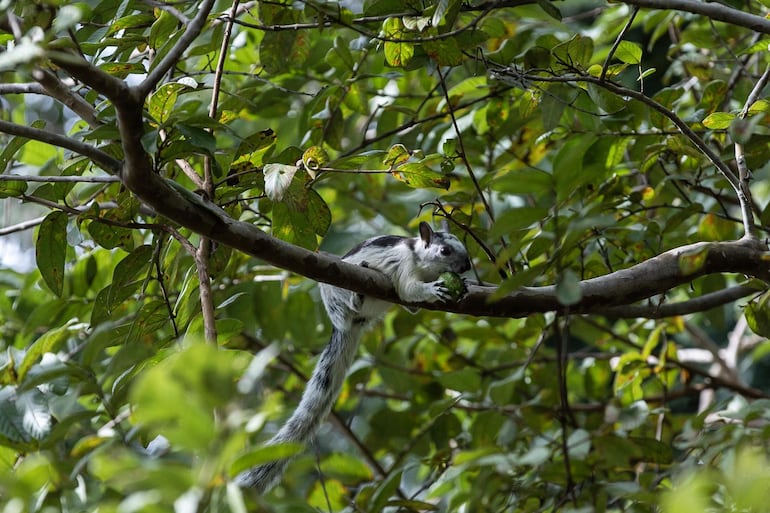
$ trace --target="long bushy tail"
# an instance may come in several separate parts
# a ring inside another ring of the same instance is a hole
[[[355,328],[345,332],[333,329],[330,341],[324,349],[318,361],[297,408],[289,419],[270,441],[269,445],[291,442],[306,445],[311,439],[334,405],[347,372],[355,356],[362,329]],[[236,482],[241,486],[254,488],[260,492],[265,492],[278,482],[290,460],[285,458],[252,468],[237,475]]]

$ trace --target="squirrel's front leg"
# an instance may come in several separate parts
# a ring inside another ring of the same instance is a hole
[[[414,280],[403,284],[398,289],[399,297],[403,300],[409,302],[424,302],[431,303],[450,300],[452,296],[449,290],[442,280],[438,280],[430,282],[423,282],[418,280]]]

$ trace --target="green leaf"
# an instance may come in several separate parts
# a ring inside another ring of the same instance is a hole
[[[717,241],[730,240],[734,238],[736,225],[733,221],[723,218],[712,213],[708,213],[702,217],[698,227],[698,233],[704,241]]]
[[[587,91],[592,101],[605,112],[611,114],[616,114],[627,107],[627,101],[621,97],[595,84],[589,83],[587,86]]]
[[[310,43],[309,34],[305,31],[284,31],[270,31],[266,32],[259,46],[259,52],[261,63],[269,74],[279,74],[293,69],[302,68],[310,54]]]
[[[536,207],[522,207],[518,208],[512,208],[507,210],[497,217],[493,226],[489,234],[490,238],[497,238],[511,234],[519,230],[527,229],[536,224],[545,220],[549,214],[549,209],[544,207],[540,208]]]
[[[587,151],[597,142],[597,137],[593,134],[573,137],[563,145],[554,158],[553,167],[553,178],[555,179],[558,198],[565,198],[575,193],[579,187],[591,181],[596,178],[595,173],[603,173],[607,170],[603,166],[598,168],[594,167],[588,170],[583,166],[583,161]]]
[[[481,390],[481,377],[477,369],[470,368],[466,368],[456,371],[441,373],[436,378],[439,383],[446,388],[460,392],[466,392],[476,394]]]
[[[205,153],[212,156],[216,153],[216,140],[213,134],[209,131],[196,126],[191,126],[184,123],[176,123],[174,126],[178,131],[184,135],[185,139],[191,143],[196,149],[201,150]]]
[[[35,341],[27,350],[24,357],[17,370],[19,382],[23,382],[28,372],[32,366],[40,361],[44,354],[49,353],[56,353],[69,338],[71,334],[71,329],[67,326],[63,326],[47,332]]]
[[[386,19],[383,25],[383,34],[386,39],[384,46],[384,51],[386,62],[393,67],[406,67],[414,56],[414,45],[411,43],[398,41],[405,37],[404,26],[400,18],[391,17]]]
[[[405,12],[407,9],[407,2],[404,0],[365,0],[364,5],[364,14],[367,16],[379,16],[394,13]]]
[[[167,83],[159,87],[150,97],[148,103],[148,110],[151,116],[161,124],[165,123],[170,117],[173,112],[179,92],[189,88],[182,83]]]
[[[138,14],[133,14],[119,18],[120,19],[113,20],[109,30],[109,34],[113,34],[125,30],[140,27],[150,26],[155,20],[155,16],[151,14],[142,13]]]
[[[398,508],[398,510],[413,511],[439,511],[440,508],[434,504],[416,500],[406,499],[402,499],[400,500],[394,500],[388,501],[386,505],[390,507]]]
[[[181,28],[178,19],[166,10],[160,10],[159,15],[151,27],[149,37],[149,43],[152,48],[158,48],[171,39],[172,34]]]
[[[284,240],[313,250],[317,249],[318,243],[317,237],[325,234],[331,222],[331,213],[326,203],[317,192],[304,186],[301,181],[295,180],[287,187],[283,201],[273,204],[273,218],[272,231],[273,235]]]
[[[721,130],[729,128],[731,124],[736,118],[735,114],[723,112],[715,112],[708,115],[702,122],[704,126],[710,129]]]
[[[407,148],[402,144],[396,144],[391,146],[383,160],[383,163],[390,168],[396,167],[408,161],[411,155]]]
[[[668,109],[673,109],[674,103],[680,99],[684,93],[683,88],[665,88],[657,92],[653,97],[653,99]],[[667,117],[655,110],[650,110],[649,113],[652,124],[657,128],[661,129],[670,126],[671,122]]]
[[[462,64],[466,58],[462,48],[457,39],[453,38],[442,39],[424,42],[423,47],[427,55],[440,66],[458,66]]]
[[[98,245],[106,249],[112,249],[120,247],[129,251],[133,246],[133,231],[129,229],[109,224],[98,219],[93,219],[88,225],[88,231]]]
[[[547,14],[554,19],[558,21],[562,21],[562,16],[560,11],[551,1],[547,0],[536,0],[537,5]]]
[[[758,335],[766,338],[770,337],[770,307],[768,303],[766,295],[759,301],[754,301],[747,304],[744,310],[747,322],[752,331]]]
[[[321,472],[333,478],[340,479],[346,482],[354,483],[360,481],[368,481],[373,478],[373,474],[370,468],[359,458],[351,455],[340,453],[335,453],[321,461]]]
[[[54,211],[47,215],[41,224],[38,233],[36,245],[36,260],[38,268],[45,283],[55,295],[61,296],[63,290],[65,258],[67,249],[66,231],[68,218],[64,212]]]
[[[569,41],[556,45],[551,52],[558,62],[570,68],[575,67],[582,69],[588,69],[593,52],[593,39],[576,33]]]
[[[378,487],[372,496],[370,511],[380,511],[384,508],[388,501],[396,492],[400,484],[402,473],[400,472],[390,472],[388,477],[383,481],[380,482]]]
[[[291,443],[287,442],[273,445],[264,445],[255,449],[249,450],[237,458],[230,468],[230,475],[233,477],[246,470],[256,466],[286,458],[289,458],[298,454],[306,448],[302,445],[297,443]]]
[[[400,166],[396,169],[391,171],[391,175],[400,181],[413,188],[425,188],[432,187],[445,189],[449,189],[450,181],[448,177],[442,173],[434,171],[424,164],[420,163],[408,163]]]
[[[233,160],[233,165],[242,162],[248,162],[257,167],[264,165],[262,159],[270,153],[275,147],[277,137],[275,133],[272,129],[265,129],[254,133],[241,140],[239,144]]]
[[[104,72],[117,78],[124,79],[132,74],[145,74],[147,70],[142,64],[129,62],[107,62],[99,65],[98,67]]]
[[[621,40],[615,53],[615,57],[621,61],[628,64],[636,65],[641,63],[642,55],[642,48],[638,43],[625,40]]]
[[[145,429],[156,430],[168,439],[174,447],[195,450],[207,450],[217,435],[214,418],[214,410],[230,401],[237,393],[237,375],[247,367],[250,358],[246,353],[220,350],[209,343],[194,343],[171,355],[139,376],[129,395],[134,406],[132,415]]]
[[[148,245],[144,245],[138,247],[131,253],[121,260],[116,266],[113,272],[112,281],[106,300],[108,311],[112,311],[116,307],[124,301],[140,288],[146,279],[146,272],[150,264],[153,253],[153,248]]]

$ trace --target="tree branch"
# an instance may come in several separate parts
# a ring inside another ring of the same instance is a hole
[[[95,147],[65,136],[30,127],[19,125],[5,121],[0,120],[0,132],[35,140],[66,149],[89,158],[106,172],[112,174],[116,174],[120,173],[121,167],[121,162],[104,152]]]
[[[23,175],[3,174],[0,177],[0,182],[11,181],[37,182],[48,183],[113,183],[121,181],[118,176],[79,176],[75,175],[57,176]]]
[[[770,34],[770,20],[763,17],[748,13],[717,2],[705,2],[690,0],[625,0],[626,4],[647,8],[665,10],[677,10],[702,15],[715,20],[738,26],[742,26],[761,33]]]
[[[174,46],[150,72],[147,76],[135,89],[137,96],[144,98],[153,90],[163,77],[179,60],[187,49],[198,36],[206,23],[209,14],[214,4],[214,0],[203,0],[198,7],[198,12],[194,18],[190,21],[184,33],[179,39]]]
[[[599,314],[607,317],[660,319],[706,311],[735,301],[748,296],[762,292],[753,287],[740,285],[718,291],[685,301],[658,305],[627,305],[592,309],[592,313]]]
[[[33,69],[32,74],[33,78],[42,86],[47,94],[58,100],[88,123],[91,128],[95,128],[101,124],[97,117],[97,113],[93,106],[91,105],[78,95],[72,92],[56,75],[49,71],[41,69]]]
[[[47,93],[44,88],[39,84],[35,83],[10,83],[6,84],[0,84],[0,95],[13,94],[39,94],[43,95]]]

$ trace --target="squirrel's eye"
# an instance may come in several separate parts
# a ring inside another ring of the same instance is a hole
[[[443,246],[440,251],[443,256],[447,256],[451,254],[452,252],[451,248],[447,246]]]

